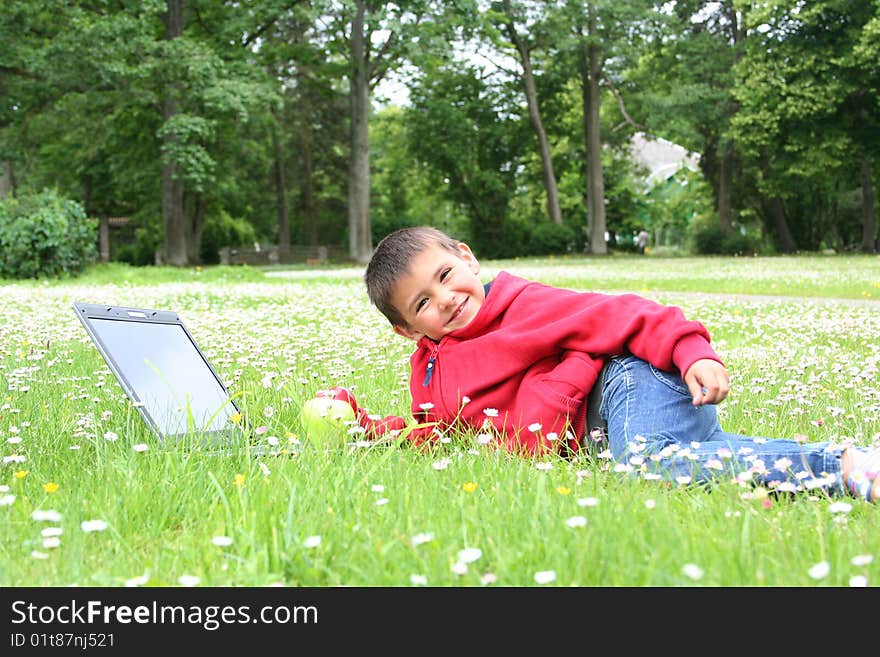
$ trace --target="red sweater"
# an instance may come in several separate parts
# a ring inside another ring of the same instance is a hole
[[[436,422],[439,430],[455,425],[493,434],[507,449],[535,452],[565,444],[576,450],[584,429],[587,408],[585,401],[607,357],[629,352],[661,369],[686,372],[697,359],[721,360],[709,344],[710,337],[702,323],[686,320],[680,308],[662,305],[633,294],[611,295],[579,292],[553,287],[501,272],[492,283],[485,301],[470,324],[443,337],[438,343],[423,336],[411,358],[412,413],[419,423]],[[388,417],[379,422],[361,422],[369,432],[379,433],[404,426],[400,418]],[[440,436],[433,427],[411,430],[406,437],[419,443]]]

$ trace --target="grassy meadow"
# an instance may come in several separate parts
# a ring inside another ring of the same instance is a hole
[[[134,268],[106,264],[74,280],[0,282],[0,553],[0,585],[5,586],[685,586],[872,586],[880,584],[880,509],[861,500],[811,493],[780,497],[753,486],[724,481],[707,488],[629,478],[585,457],[526,459],[497,452],[467,435],[451,435],[428,452],[400,444],[365,444],[353,430],[333,445],[312,441],[299,424],[299,408],[320,389],[345,384],[372,413],[410,416],[407,378],[410,343],[396,335],[366,299],[359,268]],[[762,436],[880,444],[880,257],[815,255],[784,258],[567,258],[483,262],[485,281],[501,268],[540,281],[586,291],[635,292],[682,308],[688,317],[704,322],[731,373],[731,396],[718,408],[726,430]],[[246,445],[222,453],[157,443],[92,344],[70,307],[74,301],[177,310],[258,433],[259,450]]]

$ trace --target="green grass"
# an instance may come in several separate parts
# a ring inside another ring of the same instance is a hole
[[[410,414],[406,378],[410,343],[396,336],[366,300],[358,267],[273,270],[227,267],[140,269],[113,265],[94,267],[78,279],[12,283],[0,286],[5,310],[0,332],[0,586],[122,586],[131,579],[148,586],[177,585],[195,576],[201,585],[394,586],[537,586],[535,574],[553,570],[552,586],[835,586],[880,581],[879,509],[858,500],[804,494],[785,499],[723,481],[709,489],[626,478],[584,458],[527,460],[488,449],[462,434],[428,452],[405,446],[314,445],[299,425],[298,408],[319,389],[346,384],[372,413]],[[812,440],[852,440],[865,445],[880,442],[880,262],[876,256],[800,256],[789,258],[568,258],[481,263],[487,278],[502,268],[553,284],[586,290],[631,291],[682,307],[688,317],[703,321],[732,374],[732,394],[719,408],[726,429],[771,437],[801,434]],[[178,312],[255,425],[264,426],[262,456],[244,447],[220,454],[155,443],[69,308],[73,300],[172,309]],[[104,530],[84,532],[82,522],[103,521]],[[34,520],[34,513],[52,510],[59,520]],[[825,561],[829,574],[816,580],[813,567]],[[853,505],[849,512],[835,512],[841,500]]]

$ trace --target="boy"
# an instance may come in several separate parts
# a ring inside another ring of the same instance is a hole
[[[745,436],[722,431],[714,407],[729,394],[728,371],[710,345],[710,337],[703,324],[686,319],[679,308],[661,305],[633,294],[616,296],[572,291],[531,282],[504,272],[485,285],[479,280],[480,264],[468,246],[428,226],[397,230],[378,243],[364,275],[370,301],[386,316],[396,333],[418,344],[411,358],[412,411],[417,421],[434,426],[416,428],[405,435],[418,443],[439,437],[438,429],[453,427],[476,430],[482,437],[493,436],[509,449],[531,453],[582,449],[594,439],[607,439],[618,471],[639,471],[646,477],[702,482],[723,474],[788,492],[818,487],[834,492],[845,490],[873,502],[880,494],[880,450],[867,453],[852,447]],[[336,391],[352,405],[369,436],[405,427],[402,417],[371,420],[344,388]]]

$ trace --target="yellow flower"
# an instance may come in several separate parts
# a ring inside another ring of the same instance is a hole
[[[244,485],[246,477],[242,474],[236,474],[234,478],[234,483],[237,487],[241,487]]]
[[[17,471],[13,472],[13,476],[18,479],[21,479],[27,476],[29,472],[28,470],[19,470],[21,471]]]
[[[43,488],[46,492],[50,494],[56,492],[59,488],[58,484],[52,481],[43,484]]]
[[[476,482],[467,482],[462,485],[463,490],[468,493],[472,493],[477,489],[478,485]]]
[[[230,416],[230,420],[234,423],[236,424],[240,424],[243,418],[242,413],[238,412],[237,412]]]
[[[556,488],[557,492],[562,495],[568,495],[570,494],[572,489],[567,487],[560,486]]]

